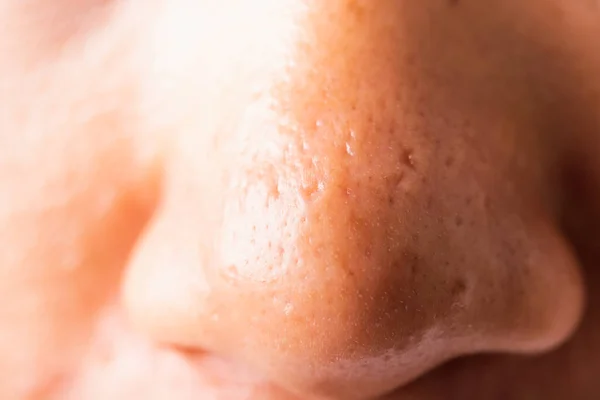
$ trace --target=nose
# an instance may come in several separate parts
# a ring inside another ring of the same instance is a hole
[[[129,266],[123,295],[132,319],[153,338],[167,344],[210,352],[234,359],[305,398],[319,396],[344,399],[373,397],[402,385],[449,358],[476,352],[537,352],[557,346],[575,328],[582,306],[582,292],[577,263],[559,232],[549,198],[558,197],[559,190],[537,165],[545,158],[529,123],[522,123],[521,103],[512,96],[502,97],[507,85],[522,91],[518,73],[510,70],[493,83],[486,79],[496,59],[480,51],[477,35],[442,2],[352,1],[340,0],[320,2],[289,0],[188,7],[169,1],[151,29],[153,68],[145,81],[145,96],[161,105],[154,115],[168,122],[148,126],[166,133],[163,199]],[[195,49],[177,47],[179,35],[197,38]]]

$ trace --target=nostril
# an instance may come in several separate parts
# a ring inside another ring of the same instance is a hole
[[[204,378],[208,379],[217,384],[257,385],[264,384],[265,380],[264,376],[261,376],[254,371],[237,360],[232,360],[224,356],[215,354],[201,349],[181,347],[176,345],[170,348],[170,349],[183,357],[190,366],[202,372]]]

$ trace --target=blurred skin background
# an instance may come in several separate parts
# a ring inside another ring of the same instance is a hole
[[[600,273],[600,206],[600,3],[594,0],[145,0],[0,0],[0,315],[0,398],[10,400],[207,399],[596,399],[600,394]]]

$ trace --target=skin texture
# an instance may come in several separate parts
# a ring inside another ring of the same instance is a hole
[[[600,11],[595,1],[555,0],[416,1],[374,0],[142,1],[0,0],[0,239],[4,245],[0,258],[0,399],[400,399],[593,399],[599,396],[600,342],[600,277],[595,267],[598,262],[600,82]]]

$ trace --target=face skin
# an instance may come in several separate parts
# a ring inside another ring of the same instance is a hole
[[[0,0],[0,292],[0,399],[25,399],[375,399],[412,400],[480,398],[493,399],[588,399],[600,394],[600,310],[599,238],[600,151],[600,9],[594,0],[422,0],[282,0],[232,1]]]

